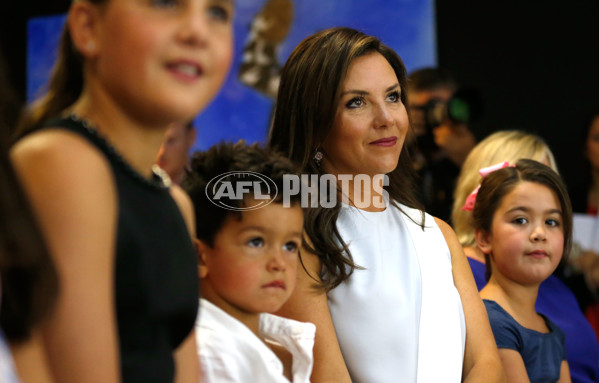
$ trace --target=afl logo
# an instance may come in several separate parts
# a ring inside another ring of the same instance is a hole
[[[217,206],[230,210],[239,211],[244,211],[257,209],[268,205],[275,199],[278,193],[278,189],[275,183],[268,177],[256,172],[246,171],[232,171],[217,176],[210,180],[206,186],[205,190],[207,198]],[[245,203],[236,203],[236,201],[241,202]]]

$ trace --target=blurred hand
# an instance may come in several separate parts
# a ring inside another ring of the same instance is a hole
[[[435,142],[442,150],[444,150],[448,158],[457,165],[461,166],[468,154],[476,144],[476,139],[466,124],[454,123],[448,121],[436,127],[433,131]]]
[[[576,269],[583,273],[587,282],[591,290],[596,290],[599,286],[599,254],[593,251],[583,251],[580,255],[570,259],[569,263]]]

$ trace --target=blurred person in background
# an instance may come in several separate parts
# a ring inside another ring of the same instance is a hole
[[[590,113],[585,123],[580,139],[581,147],[577,169],[573,169],[577,175],[575,181],[570,183],[569,188],[573,209],[575,213],[575,223],[577,214],[588,215],[594,217],[598,217],[599,201],[599,108]],[[599,255],[596,249],[584,248],[578,243],[574,244],[579,246],[580,255],[572,261],[574,268],[585,275],[589,293],[579,296],[580,304],[587,318],[593,327],[599,340],[599,304],[596,300],[599,296]],[[576,237],[576,228],[575,224],[575,239]]]
[[[462,164],[469,152],[476,143],[476,139],[468,124],[479,116],[481,108],[481,102],[477,93],[472,89],[460,88],[452,73],[445,68],[427,67],[413,71],[409,75],[408,88],[412,121],[412,131],[407,140],[413,160],[414,167],[418,174],[418,197],[429,213],[447,222],[450,218],[455,182]]]
[[[44,240],[22,188],[16,176],[8,157],[9,138],[19,116],[21,108],[7,80],[3,58],[0,54],[0,383],[52,382],[46,359],[40,328],[40,323],[50,315],[54,307],[58,290],[58,278]]]
[[[166,131],[163,143],[160,147],[156,161],[157,165],[167,173],[173,183],[180,185],[184,178],[189,165],[189,152],[196,139],[196,131],[193,125],[193,120],[180,123],[172,123]]]

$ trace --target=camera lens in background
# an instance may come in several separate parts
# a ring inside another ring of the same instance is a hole
[[[479,118],[482,114],[483,103],[481,95],[476,89],[470,88],[462,88],[457,90],[447,104],[446,117],[453,122],[460,123],[471,123]]]
[[[440,99],[436,99],[432,98],[425,106],[426,114],[426,120],[427,130],[431,130],[436,127],[443,123],[444,120],[448,117],[447,104],[446,102]]]

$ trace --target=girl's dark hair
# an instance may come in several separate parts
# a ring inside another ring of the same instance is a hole
[[[12,168],[6,152],[2,150],[0,164],[0,211],[0,266],[1,292],[0,325],[9,341],[16,342],[26,340],[35,326],[49,314],[54,305],[58,291],[58,278],[43,237],[22,189]]]
[[[562,225],[564,236],[563,254],[561,263],[566,262],[571,248],[573,219],[572,207],[566,186],[559,174],[546,165],[530,159],[520,159],[514,167],[507,167],[489,174],[483,180],[477,195],[473,213],[474,228],[488,233],[491,231],[493,218],[504,197],[512,191],[520,182],[531,182],[543,185],[553,191],[559,200],[562,216]],[[487,260],[486,278],[489,279],[491,273],[489,260]]]
[[[73,43],[67,23],[65,21],[62,32],[58,49],[57,58],[52,71],[45,95],[35,101],[25,112],[18,125],[13,141],[38,128],[46,121],[61,114],[67,108],[73,104],[81,94],[83,89],[83,62],[81,54],[77,51]],[[110,0],[85,0],[91,3],[100,5]]]
[[[401,88],[401,101],[408,109],[407,94],[407,76],[405,67],[400,57],[377,38],[349,28],[338,27],[324,30],[306,38],[292,52],[282,70],[273,122],[269,134],[268,145],[300,165],[301,172],[322,175],[322,171],[313,160],[314,153],[331,130],[342,91],[341,87],[353,59],[375,52],[384,56],[395,72]],[[305,230],[313,246],[305,243],[306,247],[320,258],[325,270],[321,286],[326,290],[332,289],[348,278],[356,267],[348,248],[337,230],[336,223],[340,209],[340,201],[332,210],[319,207],[307,209],[305,216]],[[404,144],[397,168],[389,174],[389,184],[386,188],[393,205],[399,208],[398,203],[411,207],[421,207],[414,197],[414,172],[408,152]],[[424,225],[424,216],[420,225]]]

